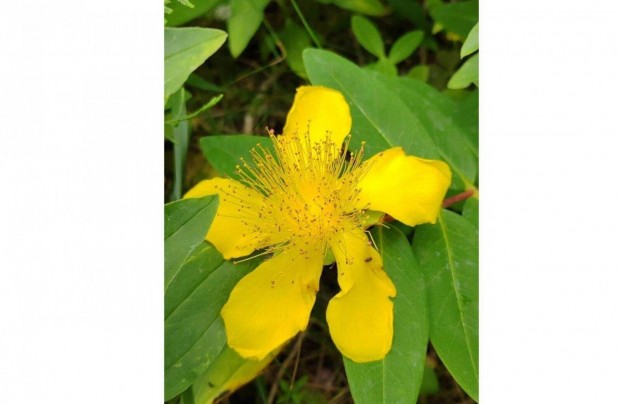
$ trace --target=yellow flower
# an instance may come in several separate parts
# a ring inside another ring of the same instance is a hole
[[[217,194],[221,197],[218,212],[206,237],[227,259],[242,257],[261,249],[274,254],[235,286],[221,313],[225,324],[229,346],[246,358],[261,359],[307,327],[327,251],[331,250],[337,262],[340,291],[329,303],[326,315],[332,339],[343,355],[358,363],[382,359],[391,350],[393,331],[393,304],[390,298],[396,296],[396,289],[384,270],[381,256],[365,233],[364,219],[368,210],[383,212],[410,226],[435,222],[452,176],[446,163],[406,156],[400,147],[391,148],[362,163],[363,150],[348,156],[340,151],[347,148],[351,123],[350,108],[341,93],[324,87],[306,86],[298,89],[281,136],[271,135],[275,150],[273,154],[261,148],[252,151],[253,162],[245,162],[238,170],[240,181],[218,178],[202,181],[186,194],[186,198]]]

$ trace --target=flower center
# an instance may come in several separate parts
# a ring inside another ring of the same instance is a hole
[[[360,216],[365,212],[357,206],[359,190],[357,184],[366,170],[361,165],[363,150],[348,156],[328,137],[320,142],[312,142],[309,136],[275,136],[270,132],[274,148],[273,153],[259,145],[251,151],[252,163],[243,162],[236,170],[244,184],[260,194],[259,198],[242,195],[237,196],[240,212],[244,212],[244,223],[253,230],[252,239],[258,240],[261,247],[268,247],[270,251],[286,246],[298,247],[301,255],[307,253],[309,248],[325,248],[329,237],[339,231],[345,231],[352,225],[361,226]],[[350,137],[346,138],[344,150],[348,147]]]

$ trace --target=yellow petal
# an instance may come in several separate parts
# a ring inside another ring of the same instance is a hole
[[[337,235],[330,243],[338,264],[338,281],[342,290],[329,302],[326,315],[332,339],[343,355],[356,362],[367,362],[382,359],[391,349],[393,334],[393,302],[388,298],[396,296],[395,287],[383,269],[382,258],[371,244],[362,230],[356,229]]]
[[[323,258],[322,251],[315,249],[310,253],[302,256],[292,248],[284,249],[279,255],[265,261],[252,272],[244,277],[233,289],[230,296],[221,313],[224,320],[229,346],[246,358],[261,360],[272,351],[306,328],[319,284]]]
[[[322,143],[330,132],[331,139],[337,146],[341,145],[345,138],[350,133],[352,121],[349,106],[342,94],[335,90],[320,86],[302,86],[297,89],[293,105],[290,110],[282,133],[288,136],[302,135],[309,131],[310,138],[312,143]]]
[[[370,209],[387,213],[396,219],[410,226],[426,223],[435,223],[440,210],[443,199],[451,181],[451,173],[449,167],[443,161],[427,160],[405,155],[401,147],[395,147],[379,153],[366,162],[360,169],[370,166],[367,173],[363,176],[359,183],[360,192],[357,207]]]
[[[215,178],[202,181],[185,194],[184,198],[195,198],[218,194],[220,198],[217,213],[206,236],[206,240],[212,243],[225,258],[229,259],[248,255],[260,247],[259,239],[254,233],[252,227],[247,224],[247,219],[255,219],[258,213],[250,209],[240,209],[241,202],[237,195],[243,195],[243,198],[250,198],[256,201],[256,205],[261,204],[264,196],[234,180],[221,178]]]

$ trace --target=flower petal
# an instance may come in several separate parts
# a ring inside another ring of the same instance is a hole
[[[384,270],[381,256],[372,246],[362,230],[357,229],[337,235],[330,243],[338,264],[338,281],[342,290],[329,302],[326,315],[332,339],[342,354],[356,362],[367,362],[382,359],[391,349],[393,333],[393,302],[388,298],[396,296],[396,289]]]
[[[260,248],[260,240],[254,234],[253,228],[248,224],[247,220],[255,219],[259,213],[251,209],[240,209],[240,203],[238,195],[243,195],[244,199],[251,198],[258,204],[262,203],[263,196],[253,190],[234,180],[221,178],[215,178],[202,181],[185,194],[184,198],[196,198],[216,194],[220,196],[218,209],[216,215],[206,236],[206,240],[212,243],[224,257],[228,259],[245,256]]]
[[[331,140],[338,146],[342,144],[345,138],[350,132],[352,121],[349,106],[341,93],[335,90],[320,86],[300,86],[297,90],[293,104],[287,116],[286,123],[283,130],[283,134],[289,136],[297,134],[302,135],[309,131],[311,142],[319,143],[326,139],[327,133],[331,133]]]
[[[230,296],[221,313],[225,324],[229,346],[244,357],[260,360],[288,340],[307,327],[311,311],[319,285],[319,280],[322,268],[323,254],[316,248],[311,253],[301,256],[296,249],[284,249],[279,255],[265,261],[252,272],[244,277],[233,289]]]
[[[357,207],[370,209],[387,213],[396,219],[410,226],[426,223],[434,223],[439,213],[444,196],[451,182],[451,173],[448,165],[441,161],[433,160],[428,160],[406,155],[401,147],[395,147],[375,155],[359,168],[363,169],[369,166],[368,171],[361,179],[358,185],[360,191]]]

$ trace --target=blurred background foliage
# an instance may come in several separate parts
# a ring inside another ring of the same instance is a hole
[[[330,51],[369,71],[385,76],[380,82],[391,83],[390,78],[405,77],[427,85],[443,97],[430,96],[438,105],[437,110],[445,113],[425,127],[455,127],[460,131],[472,157],[455,156],[448,148],[447,155],[458,161],[475,158],[473,170],[454,182],[449,195],[477,188],[478,86],[478,2],[474,0],[448,2],[435,0],[168,0],[165,4],[165,176],[165,202],[175,201],[200,180],[226,174],[225,162],[218,164],[216,160],[237,161],[214,143],[204,139],[215,139],[213,135],[265,135],[268,127],[280,134],[297,87],[309,83],[310,58],[304,50],[314,48]],[[353,400],[342,357],[329,338],[324,315],[328,301],[339,290],[333,271],[324,271],[321,287],[308,329],[268,360],[248,366],[232,351],[221,352],[207,371],[179,385],[194,387],[165,395],[173,403],[200,403],[212,401],[227,403],[349,403]],[[429,344],[418,403],[465,403],[474,402],[452,377],[433,347]],[[450,207],[467,218],[474,216],[477,228],[477,200],[473,203],[458,203]],[[411,237],[413,229],[394,223],[405,235]],[[252,145],[255,141],[237,137],[240,146]],[[206,150],[212,150],[212,158],[205,159]],[[358,82],[359,90],[363,91],[367,83]],[[315,70],[312,82],[321,81]],[[215,147],[219,156],[213,156]]]

